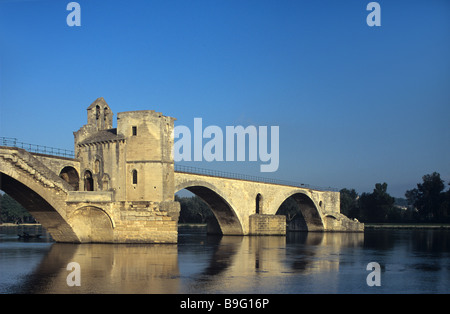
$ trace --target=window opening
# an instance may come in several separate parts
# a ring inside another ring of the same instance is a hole
[[[132,173],[132,182],[133,184],[137,184],[137,170],[133,170]]]

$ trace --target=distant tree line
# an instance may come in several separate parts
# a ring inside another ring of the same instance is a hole
[[[440,177],[439,173],[435,172],[422,177],[423,182],[418,184],[416,188],[406,191],[405,195],[405,199],[397,199],[391,196],[387,192],[387,183],[377,183],[372,193],[363,193],[360,195],[353,189],[343,189],[340,191],[341,199],[341,212],[350,218],[355,218],[362,222],[372,223],[393,222],[397,223],[404,222],[450,223],[450,190],[445,191],[445,183]]]
[[[34,218],[29,213],[26,209],[6,193],[0,193],[0,223],[13,223],[17,224],[24,223],[30,223],[35,222]]]

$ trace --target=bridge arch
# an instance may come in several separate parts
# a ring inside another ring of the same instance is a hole
[[[290,192],[283,195],[281,200],[275,208],[277,208],[276,214],[285,214],[280,212],[281,205],[287,200],[289,199],[293,200],[296,204],[301,215],[301,217],[297,217],[296,221],[291,222],[296,226],[289,226],[294,228],[294,230],[307,231],[324,231],[325,227],[324,224],[324,220],[318,206],[313,199],[302,190],[294,190]]]
[[[66,221],[65,212],[60,212],[59,208],[63,208],[62,204],[66,201],[55,196],[54,189],[43,185],[35,180],[32,176],[13,169],[7,169],[7,163],[0,161],[0,189],[8,194],[24,207],[50,234],[55,241],[62,242],[80,242],[71,225]],[[66,193],[60,193],[64,194],[61,198],[65,198]]]
[[[196,195],[206,202],[211,209],[218,222],[220,230],[216,230],[225,235],[242,235],[244,234],[242,225],[238,216],[237,215],[235,210],[231,204],[223,197],[221,192],[213,185],[207,182],[201,182],[196,180],[181,183],[175,187],[175,192],[185,189]]]
[[[90,205],[86,205],[79,208],[69,215],[68,220],[73,227],[78,236],[83,243],[95,242],[98,243],[111,243],[114,239],[113,233],[114,223],[111,217],[100,207]]]

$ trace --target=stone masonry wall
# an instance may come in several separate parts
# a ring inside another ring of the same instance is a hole
[[[162,209],[159,203],[148,201],[136,201],[132,202],[121,202],[120,209],[120,220],[116,221],[116,224],[114,232],[115,242],[128,243],[176,243],[178,234],[177,231],[177,220],[170,216],[168,212]]]

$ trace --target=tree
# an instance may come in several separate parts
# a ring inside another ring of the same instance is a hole
[[[441,211],[443,215],[443,219],[447,222],[449,222],[450,220],[450,189],[445,192],[443,197],[443,201],[441,205]],[[450,187],[450,183],[449,181],[449,185]]]
[[[20,205],[20,204],[7,194],[0,194],[0,222],[18,223],[22,223],[34,220],[33,218],[25,208]]]
[[[415,206],[416,200],[417,202],[418,194],[418,190],[416,189],[411,189],[413,190],[408,190],[405,192],[405,196],[407,200],[407,204],[411,206]]]
[[[376,183],[375,188],[371,194],[367,193],[363,193],[359,199],[359,205],[361,212],[361,220],[365,222],[382,222],[386,221],[387,215],[392,209],[395,201],[394,198],[387,193],[387,183]]]
[[[410,203],[417,208],[420,218],[425,221],[432,221],[436,222],[445,220],[448,216],[448,209],[446,205],[446,193],[442,193],[445,187],[444,182],[440,177],[440,173],[434,172],[430,174],[422,176],[423,183],[417,184],[417,188],[412,190],[408,190],[405,195]]]
[[[202,199],[195,195],[191,197],[180,197],[176,195],[175,198],[176,201],[180,202],[180,208],[181,206],[179,221],[181,223],[205,223],[209,219],[213,217],[213,213],[209,207]]]
[[[360,216],[358,204],[358,200],[359,196],[357,192],[353,189],[349,190],[345,188],[340,190],[340,212],[350,218],[355,218],[360,219]]]

